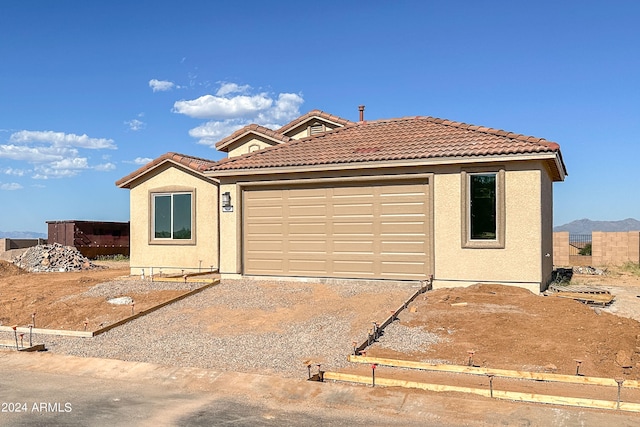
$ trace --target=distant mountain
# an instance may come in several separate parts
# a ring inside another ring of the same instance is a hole
[[[640,221],[632,218],[627,218],[627,219],[615,221],[594,221],[587,219],[576,220],[563,225],[554,227],[554,231],[567,231],[571,234],[589,234],[594,231],[613,232],[640,231]]]
[[[0,238],[24,239],[34,239],[39,238],[46,239],[48,234],[26,231],[14,231],[8,232],[0,231]]]

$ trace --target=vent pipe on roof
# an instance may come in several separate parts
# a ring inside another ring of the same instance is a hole
[[[364,114],[365,106],[363,105],[359,105],[358,110],[359,108],[359,121],[364,121]]]

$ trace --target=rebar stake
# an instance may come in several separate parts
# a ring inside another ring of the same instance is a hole
[[[487,374],[488,378],[489,376],[490,393],[490,397],[493,398],[493,388],[492,384],[493,382],[494,374]]]
[[[35,320],[36,314],[36,312],[33,312],[31,316],[32,318],[32,324],[35,329],[36,326]]]
[[[468,361],[468,366],[473,366],[473,356],[475,352],[474,350],[469,350],[467,351],[469,356]]]
[[[32,333],[33,325],[29,325],[29,346],[32,347]]]
[[[356,356],[357,356],[357,342],[355,341],[353,341],[353,355]]]
[[[377,367],[377,364],[375,363],[371,365],[372,373],[372,387],[375,387],[375,371]]]
[[[307,364],[308,372],[308,379],[311,379],[311,364],[309,364],[311,363]]]
[[[15,326],[12,326],[13,332],[14,330],[14,334],[16,345],[16,350],[19,351],[18,343],[17,332],[17,325],[13,325]]]
[[[24,333],[21,333],[20,336],[20,347],[23,348],[24,348],[23,341]]]
[[[87,329],[88,322],[86,321],[84,321],[84,331],[88,330]]]
[[[576,376],[580,376],[579,369],[580,371],[580,367],[583,361],[578,359],[574,359],[576,363]]]
[[[615,380],[618,386],[617,399],[617,409],[620,409],[621,395],[621,390],[624,379],[622,378],[616,378]]]
[[[135,304],[133,301],[131,304],[131,315],[134,315],[134,308]]]

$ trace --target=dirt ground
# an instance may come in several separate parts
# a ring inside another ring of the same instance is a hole
[[[574,275],[573,284],[589,285],[610,290],[617,298],[609,308],[596,308],[571,300],[548,296],[539,296],[518,288],[494,285],[477,285],[466,288],[433,290],[418,298],[400,317],[400,324],[436,334],[440,340],[420,351],[407,354],[398,352],[377,344],[367,351],[368,356],[395,358],[410,360],[465,365],[469,363],[469,350],[473,351],[472,364],[484,367],[541,372],[549,372],[572,375],[576,373],[576,360],[581,360],[580,373],[588,376],[635,379],[640,378],[640,322],[636,321],[640,314],[640,277],[614,269],[606,276]]]
[[[73,330],[84,330],[84,322],[87,321],[87,330],[92,331],[130,316],[132,311],[131,305],[116,305],[108,303],[106,298],[85,296],[81,294],[97,284],[120,278],[128,278],[129,270],[128,262],[111,262],[99,263],[105,268],[75,272],[55,273],[29,273],[6,261],[0,260],[0,324],[7,326],[27,326],[34,320],[31,314],[35,313],[35,326],[39,328]],[[135,294],[127,294],[134,300],[136,312],[152,307],[187,292],[183,290],[159,290]]]
[[[410,353],[389,349],[377,344],[367,350],[367,355],[412,360],[464,364],[469,362],[469,350],[473,350],[473,364],[493,368],[574,374],[576,370],[576,359],[583,360],[579,371],[587,376],[640,378],[640,324],[640,309],[640,276],[614,269],[603,276],[574,275],[572,283],[596,286],[611,290],[617,299],[609,308],[595,309],[575,301],[546,296],[539,296],[519,288],[495,285],[477,285],[466,288],[432,290],[416,299],[399,317],[400,324],[437,334],[439,342]],[[96,284],[119,278],[128,278],[128,262],[110,262],[103,269],[63,273],[26,273],[8,262],[0,261],[0,322],[4,325],[26,326],[32,322],[32,313],[36,313],[36,328],[83,330],[85,320],[89,331],[131,315],[131,307],[108,304],[105,298],[82,296],[84,292]],[[265,311],[261,308],[236,310],[231,307],[218,306],[202,310],[201,319],[211,318],[212,313],[233,320],[234,330],[211,330],[217,334],[236,333],[283,324],[276,319],[304,318],[310,310],[293,301],[286,310]],[[135,310],[143,310],[186,292],[182,290],[164,290],[128,295],[135,300]],[[273,288],[276,299],[293,298],[292,294]],[[368,317],[365,298],[361,303],[364,308],[357,317]],[[332,304],[339,305],[340,295],[326,295],[322,298],[335,298]]]

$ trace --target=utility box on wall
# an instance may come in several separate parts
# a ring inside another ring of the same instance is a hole
[[[65,246],[74,246],[86,257],[93,259],[98,256],[115,255],[129,256],[129,242],[130,226],[129,222],[109,222],[87,221],[70,220],[66,221],[47,221],[48,227],[48,244],[58,243]]]

